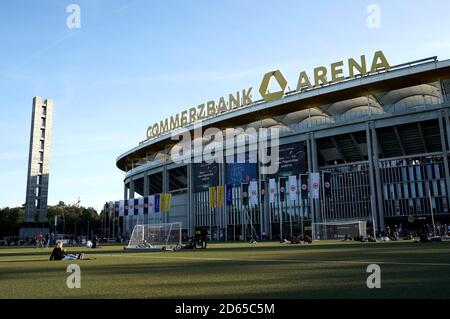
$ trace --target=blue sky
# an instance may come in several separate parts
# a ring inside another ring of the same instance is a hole
[[[299,72],[365,53],[370,57],[375,50],[383,49],[391,65],[436,55],[442,60],[450,58],[450,4],[449,0],[411,1],[288,1],[234,0],[220,1],[90,0],[86,1],[42,0],[5,0],[0,2],[0,94],[2,101],[0,108],[0,207],[22,205],[25,199],[26,178],[32,96],[38,95],[55,100],[51,165],[49,204],[55,204],[60,200],[73,204],[79,196],[83,205],[100,209],[104,202],[123,197],[123,173],[115,167],[116,157],[144,140],[148,125],[172,114],[240,89],[253,86],[255,94],[263,73],[280,68],[294,88]],[[77,3],[81,9],[81,29],[69,29],[66,25],[67,5]],[[381,28],[373,29],[367,27],[368,7],[373,2],[381,7]]]

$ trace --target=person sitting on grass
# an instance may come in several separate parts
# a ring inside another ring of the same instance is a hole
[[[72,254],[65,254],[64,250],[63,249],[63,244],[61,240],[57,241],[56,246],[53,250],[49,260],[69,260],[84,259],[84,253],[76,254],[78,255]]]
[[[311,244],[312,242],[312,238],[310,236],[306,235],[305,235],[303,239],[304,243]]]
[[[138,248],[152,248],[152,245],[151,244],[146,241],[148,240],[144,240],[141,244],[138,244]]]

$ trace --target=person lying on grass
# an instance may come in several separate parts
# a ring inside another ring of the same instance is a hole
[[[65,254],[64,250],[62,249],[63,245],[62,241],[57,241],[56,243],[56,247],[54,248],[50,257],[49,260],[68,260],[85,259],[84,257],[84,253],[76,254]]]

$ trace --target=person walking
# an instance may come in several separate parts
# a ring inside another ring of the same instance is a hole
[[[47,232],[46,236],[45,234],[46,248],[48,248],[50,244],[50,236]]]
[[[38,239],[36,248],[40,248],[38,247],[44,248],[44,244],[43,246],[44,241],[44,237],[42,233],[42,231],[39,236],[39,239]]]

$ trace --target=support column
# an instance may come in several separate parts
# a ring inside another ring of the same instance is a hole
[[[225,198],[221,199],[223,200],[223,204],[221,209],[222,217],[221,219],[222,223],[222,227],[224,234],[224,240],[227,241],[228,239],[227,232],[228,234],[228,221],[227,214],[226,195],[226,163],[222,163],[221,165],[222,167],[221,171],[222,175],[222,179],[221,184],[223,186]]]
[[[192,163],[188,163],[187,166],[187,184],[188,186],[187,191],[188,205],[187,203],[188,209],[188,228],[189,236],[190,236],[194,235],[195,223],[194,215],[193,194],[193,178],[192,173],[193,175]]]
[[[128,199],[128,192],[129,184],[125,182],[124,183],[124,195],[123,199],[126,200]]]
[[[217,205],[215,214],[216,220],[216,231],[218,231],[217,236],[217,237],[220,242],[220,235],[223,225],[223,204],[222,207],[217,206],[219,202],[218,191],[218,187],[223,185],[223,163],[218,163],[218,186],[216,189],[216,203]]]
[[[445,176],[446,184],[446,191],[447,197],[449,200],[450,196],[450,188],[449,190],[450,183],[449,162],[448,164],[447,150],[448,150],[444,131],[445,131],[443,120],[443,116],[447,116],[446,115],[447,112],[441,112],[443,111],[439,112],[439,119],[438,117],[439,123],[440,135],[442,151],[442,155],[443,159]],[[448,202],[447,200],[447,204],[448,206]]]
[[[143,194],[144,198],[148,197],[149,195],[149,182],[148,171],[145,171],[144,174],[144,185]],[[148,214],[145,216],[144,214],[143,221],[144,219],[143,223],[145,224],[149,224],[149,214]]]
[[[448,109],[444,109],[444,116],[447,140],[448,143],[450,143],[450,125],[449,114]],[[450,185],[446,176],[447,186],[447,205],[449,205],[450,201],[450,193],[448,189],[450,186]],[[449,150],[450,146],[450,145],[447,144],[447,150]],[[445,95],[444,98],[446,98]],[[447,155],[446,158],[448,158]],[[449,209],[450,211],[450,208]]]
[[[374,155],[373,159],[373,163],[375,172],[375,180],[376,184],[377,202],[378,209],[377,216],[377,223],[378,229],[385,229],[384,215],[383,194],[382,187],[382,183],[380,169],[379,152],[378,139],[376,129],[374,123],[370,122],[371,131],[372,139],[372,146]]]
[[[144,183],[143,196],[149,196],[149,180],[148,173],[147,170],[144,174]]]
[[[264,233],[268,234],[268,226],[266,208],[265,200],[266,196],[264,196],[264,202],[261,192],[261,183],[265,184],[264,175],[261,174],[261,164],[259,160],[257,165],[258,169],[258,187],[259,205],[260,227],[260,239],[262,239]],[[267,190],[266,185],[264,185],[265,192]]]
[[[311,152],[312,172],[317,173],[319,173],[318,161],[317,156],[317,144],[314,135],[314,133],[310,133]],[[319,199],[315,199],[313,200],[314,204],[315,221],[318,222],[323,222],[321,214],[321,206],[320,204],[322,199],[320,198]],[[321,196],[320,192],[319,191],[320,196]]]
[[[162,191],[165,195],[166,194],[169,192],[168,177],[169,179],[168,174],[167,167],[168,166],[164,165],[162,175]],[[168,223],[168,216],[169,212],[164,212],[166,213],[162,213],[162,223]]]
[[[132,179],[130,179],[129,194],[129,199],[134,199],[135,190],[133,189],[135,189],[134,186],[134,180]]]
[[[128,224],[127,231],[130,237],[133,230],[135,223],[135,219],[134,215],[130,216],[130,215],[127,216],[128,222]],[[132,177],[130,180],[129,195],[129,199],[134,199],[135,192],[134,181]]]
[[[378,225],[378,217],[376,205],[376,199],[377,201],[376,193],[376,189],[375,182],[373,150],[372,140],[370,128],[371,122],[368,122],[366,126],[366,136],[368,152],[369,174],[370,192],[370,196],[369,200],[371,212],[369,218],[373,218],[375,225]]]
[[[308,171],[309,173],[313,172],[312,154],[311,143],[311,134],[309,133],[308,132],[306,141],[307,151],[307,159]],[[311,217],[311,223],[315,223],[316,222],[315,217],[315,209],[313,204],[313,200],[309,197],[309,210]],[[312,234],[314,239],[315,238],[314,234]],[[314,231],[313,228],[312,231]]]
[[[122,236],[123,237],[127,231],[127,217],[123,216],[122,219],[122,225],[119,224],[120,230],[120,232]],[[124,182],[124,194],[123,198],[125,202],[125,206],[126,204],[128,199],[129,187],[129,183]]]

